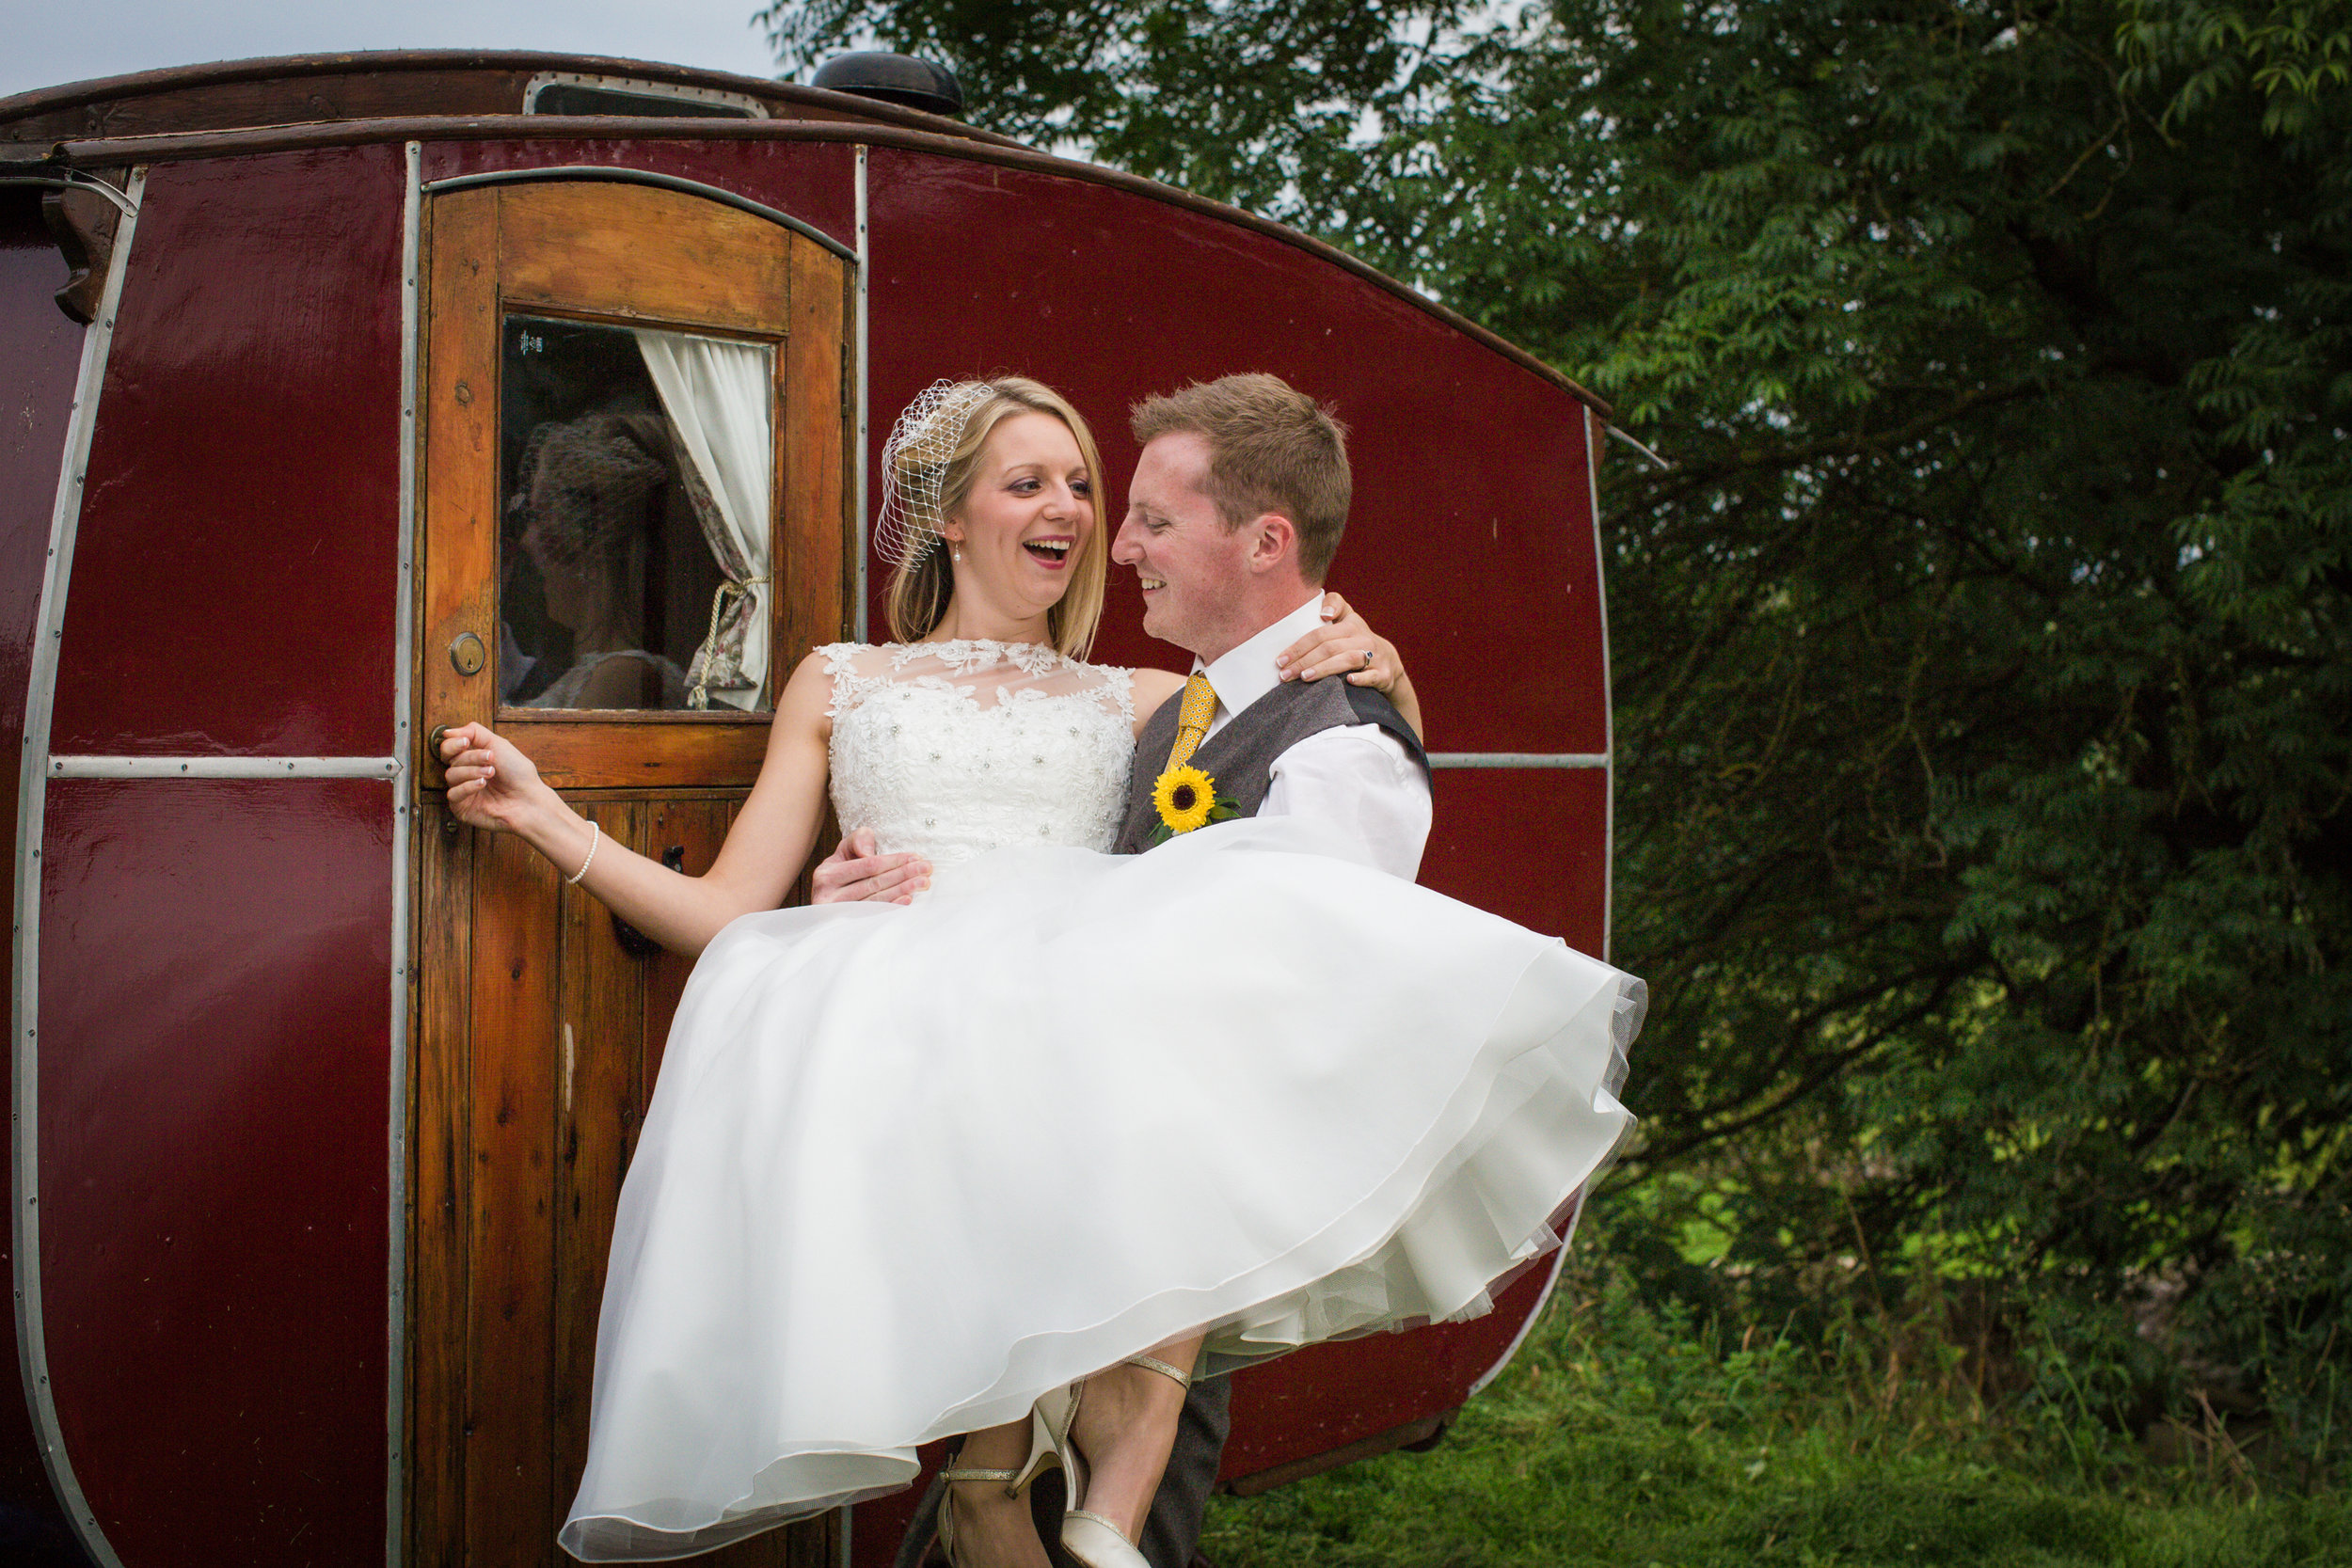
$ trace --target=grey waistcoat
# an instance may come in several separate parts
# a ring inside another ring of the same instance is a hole
[[[1371,723],[1395,737],[1426,773],[1429,766],[1422,745],[1384,693],[1330,676],[1313,682],[1295,681],[1278,684],[1207,739],[1192,755],[1189,763],[1215,778],[1217,796],[1233,802],[1242,816],[1255,816],[1270,787],[1272,764],[1291,746],[1327,728]],[[1151,716],[1136,744],[1128,804],[1113,851],[1128,855],[1145,850],[1159,821],[1151,795],[1175,740],[1182,694],[1170,697]]]

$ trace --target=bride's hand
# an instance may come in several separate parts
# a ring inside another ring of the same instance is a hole
[[[1326,593],[1322,613],[1327,624],[1302,637],[1278,657],[1277,667],[1282,680],[1313,680],[1328,674],[1341,674],[1352,684],[1373,687],[1387,695],[1417,736],[1424,733],[1417,697],[1396,648],[1375,634],[1338,593]]]
[[[811,904],[820,904],[871,900],[905,904],[930,885],[930,863],[913,853],[880,854],[871,830],[860,829],[844,837],[838,847],[811,871]]]
[[[447,802],[453,815],[471,827],[506,832],[519,831],[526,809],[536,803],[536,794],[545,790],[532,762],[512,743],[482,724],[470,723],[450,729],[442,738],[441,751],[448,785]]]
[[[1277,666],[1283,680],[1303,679],[1311,681],[1330,674],[1343,674],[1353,684],[1370,686],[1388,693],[1405,677],[1401,657],[1392,644],[1375,634],[1338,593],[1326,593],[1323,612],[1326,624],[1301,637],[1277,657]]]

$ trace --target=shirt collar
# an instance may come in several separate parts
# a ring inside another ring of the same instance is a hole
[[[1323,591],[1319,589],[1306,603],[1205,666],[1196,657],[1194,669],[1206,674],[1217,696],[1220,717],[1229,718],[1238,714],[1280,684],[1274,659],[1280,652],[1308,632],[1322,625]]]

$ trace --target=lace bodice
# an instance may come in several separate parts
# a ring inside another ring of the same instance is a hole
[[[1132,671],[1073,661],[1034,644],[957,641],[906,645],[835,644],[822,649],[832,678],[831,793],[843,832],[871,829],[884,852],[914,851],[944,866],[1011,844],[1053,844],[1106,849],[1120,825],[1133,745]]]

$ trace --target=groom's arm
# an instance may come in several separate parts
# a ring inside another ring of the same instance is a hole
[[[1281,753],[1271,766],[1269,788],[1257,815],[1311,816],[1327,824],[1357,845],[1366,862],[1406,880],[1415,879],[1433,819],[1428,776],[1399,742],[1374,724],[1333,727],[1306,737]]]

